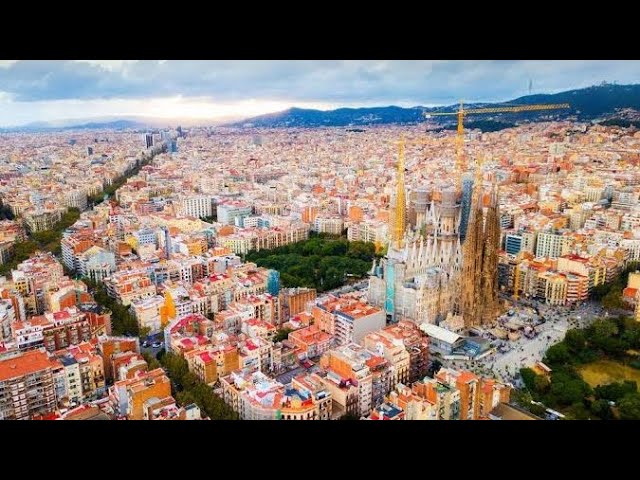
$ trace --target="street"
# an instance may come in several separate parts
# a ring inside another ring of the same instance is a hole
[[[146,353],[147,353],[156,358],[156,356],[160,351],[164,349],[164,346],[156,347],[151,346],[145,348],[141,344],[140,349],[141,354]]]
[[[164,349],[164,341],[163,335],[160,333],[155,335],[146,337],[145,339],[140,338],[140,350],[141,354],[147,353],[156,358],[156,356],[160,351]],[[143,344],[145,341],[148,343],[148,347],[144,347]],[[153,345],[156,343],[160,343],[160,346],[154,347]]]
[[[523,336],[516,341],[506,342],[511,349],[504,353],[497,352],[481,360],[468,362],[462,361],[451,362],[455,367],[468,368],[479,374],[489,375],[494,374],[501,380],[515,384],[520,368],[532,366],[536,362],[542,360],[548,348],[563,339],[566,331],[572,328],[584,328],[598,318],[605,315],[601,305],[593,302],[587,302],[571,311],[565,307],[558,307],[541,304],[533,304],[539,309],[541,317],[546,318],[546,322],[536,327],[538,333],[534,338],[530,339]]]

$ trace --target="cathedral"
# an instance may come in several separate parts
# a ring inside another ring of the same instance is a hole
[[[436,204],[433,199],[424,217],[424,223],[417,223],[415,233],[404,233],[402,241],[392,241],[389,246],[387,256],[374,266],[374,274],[370,279],[369,292],[370,302],[385,308],[387,314],[394,320],[402,318],[419,323],[425,322],[436,323],[450,312],[456,310],[457,295],[462,265],[462,251],[458,229],[460,222],[460,209],[455,200],[455,191],[448,190],[442,193],[442,201]]]
[[[404,169],[403,157],[399,156],[397,180],[397,190],[392,206],[390,218],[391,237],[387,255],[378,264],[374,261],[369,287],[369,301],[385,310],[392,322],[404,319],[420,324],[424,322],[438,324],[451,313],[462,315],[465,329],[493,322],[497,313],[497,264],[500,235],[497,186],[493,186],[489,195],[487,209],[483,208],[482,176],[477,174],[472,188],[469,182],[465,185],[467,192],[451,187],[431,192],[419,188],[412,192],[408,209],[405,200]],[[461,225],[465,231],[464,243],[461,239]]]

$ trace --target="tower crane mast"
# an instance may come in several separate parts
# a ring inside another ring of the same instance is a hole
[[[456,167],[459,176],[466,171],[467,167],[464,154],[464,116],[472,114],[514,113],[534,111],[563,109],[571,107],[568,103],[554,104],[513,105],[515,106],[494,107],[467,109],[464,108],[463,102],[460,102],[458,111],[454,112],[424,112],[425,117],[429,118],[432,116],[457,116],[457,128],[455,144],[456,146]]]

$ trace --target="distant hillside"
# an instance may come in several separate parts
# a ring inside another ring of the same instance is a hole
[[[569,103],[572,107],[573,114],[577,114],[580,119],[590,120],[615,113],[616,109],[629,108],[640,110],[640,84],[626,85],[603,84],[582,89],[571,90],[554,94],[540,94],[521,97],[512,101],[516,104],[557,103]]]
[[[56,131],[79,130],[114,130],[137,129],[143,129],[148,127],[148,124],[139,121],[131,120],[123,120],[101,121],[97,121],[75,124],[72,122],[66,122],[67,124],[60,124],[56,122],[38,122],[16,127],[0,128],[1,132],[37,132]]]
[[[627,108],[640,110],[640,85],[625,85],[603,84],[597,86],[551,94],[539,94],[521,97],[508,102],[473,104],[468,106],[495,106],[519,104],[558,103],[569,103],[572,108],[565,110],[530,112],[515,114],[503,114],[487,115],[480,119],[469,121],[468,126],[473,129],[473,121],[479,128],[491,126],[491,130],[512,127],[514,122],[572,118],[586,121],[615,116],[616,109]],[[397,123],[398,124],[410,124],[424,121],[423,113],[434,111],[456,111],[457,105],[444,107],[430,108],[420,106],[408,108],[394,106],[366,108],[343,108],[326,111],[296,108],[246,119],[228,125],[235,127],[277,128],[282,127],[361,126]],[[453,117],[432,117],[431,121],[443,124],[445,128],[455,122],[457,118]],[[485,123],[494,120],[491,124]]]
[[[105,122],[91,122],[79,125],[65,127],[65,129],[112,129],[117,130],[146,128],[147,124],[135,121],[127,120],[115,120],[117,121]]]
[[[343,108],[327,111],[304,109],[294,107],[284,111],[262,115],[234,123],[229,126],[243,126],[249,124],[254,127],[272,128],[285,127],[307,127],[364,125],[398,123],[414,123],[421,120],[424,107],[405,108],[394,106],[386,107],[358,108]]]

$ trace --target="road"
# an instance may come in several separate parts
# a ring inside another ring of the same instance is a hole
[[[151,346],[144,348],[141,344],[140,349],[141,354],[144,353],[148,353],[155,358],[160,351],[164,349],[164,346],[159,347],[155,348]]]
[[[600,317],[604,316],[604,311],[598,303],[588,302],[572,311],[565,307],[554,307],[541,304],[534,304],[539,310],[541,315],[547,321],[536,328],[538,335],[532,339],[522,337],[514,342],[507,342],[512,349],[505,353],[497,353],[478,361],[471,362],[471,370],[481,374],[494,374],[502,380],[516,384],[520,368],[527,367],[542,359],[549,347],[563,339],[567,330],[573,328],[584,328]],[[455,366],[465,367],[469,368],[469,362],[454,362]]]
[[[146,347],[143,347],[143,339],[140,339],[140,353],[147,353],[151,355],[155,358],[158,353],[164,348],[163,336],[162,333],[147,337],[146,340],[150,346]],[[153,343],[162,341],[162,345],[159,347],[153,347]]]

